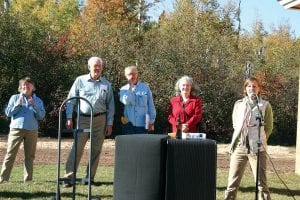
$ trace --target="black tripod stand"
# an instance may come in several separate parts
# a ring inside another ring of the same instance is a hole
[[[257,108],[258,112],[256,116],[256,119],[258,123],[258,132],[257,149],[257,160],[256,177],[256,187],[255,196],[255,200],[258,200],[258,184],[260,180],[260,151],[262,142],[261,141],[261,130],[263,118],[262,120],[262,114],[259,108],[258,103],[258,98],[256,94],[255,97],[252,99]]]

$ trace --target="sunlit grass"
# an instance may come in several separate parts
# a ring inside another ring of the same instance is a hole
[[[275,173],[269,171],[267,174],[268,181],[268,185],[271,193],[272,200],[290,200],[294,199],[289,194],[289,192],[281,182]],[[248,200],[255,199],[255,181],[251,171],[247,170],[244,175],[237,195],[237,199]],[[292,172],[288,172],[286,173],[280,173],[279,176],[284,182],[288,187],[292,194],[295,195],[295,199],[300,199],[300,176]],[[222,200],[224,197],[224,191],[226,188],[228,171],[222,171],[218,170],[217,179],[217,200]]]
[[[10,181],[8,183],[0,184],[0,199],[9,199],[13,200],[28,199],[37,199],[35,200],[49,199],[56,194],[56,180],[57,174],[55,165],[35,165],[34,172],[34,179],[32,182],[24,184],[23,181],[23,165],[18,165],[14,167]],[[95,180],[96,182],[96,186],[92,186],[92,196],[100,196],[102,200],[106,199],[109,200],[113,200],[113,175],[114,167],[99,167],[97,173]],[[268,179],[272,200],[292,200],[292,198],[287,190],[277,177],[275,173],[268,172]],[[255,183],[251,171],[246,171],[242,181],[240,189],[238,193],[238,199],[248,200],[255,199]],[[288,186],[291,191],[295,196],[295,199],[300,199],[300,176],[292,172],[288,172],[279,174],[280,176]],[[217,200],[222,200],[224,196],[224,191],[226,187],[228,170],[217,170],[217,185],[216,192]],[[76,188],[76,199],[87,199],[88,190],[88,186],[82,185],[79,182]],[[64,188],[60,187],[61,191],[61,199],[72,199],[72,188]],[[79,169],[77,176],[81,178],[84,176],[85,167],[81,166]],[[63,171],[61,173],[63,176]]]
[[[36,165],[34,169],[34,173],[33,182],[23,183],[23,166],[19,165],[13,168],[12,174],[9,182],[0,184],[0,199],[9,199],[13,200],[28,199],[40,199],[38,200],[46,199],[50,199],[51,197],[56,195],[56,189],[57,169],[55,165]],[[99,167],[95,178],[96,184],[95,186],[92,186],[92,196],[101,196],[101,199],[113,199],[112,195],[113,193],[113,167]],[[78,182],[76,186],[76,199],[87,199],[88,191],[88,186],[82,184]],[[61,199],[72,199],[73,195],[73,188],[64,188],[60,186],[60,193]],[[83,178],[85,174],[85,167],[81,166],[78,171],[77,176],[79,178]],[[62,168],[60,177],[64,176],[63,175],[63,171],[64,167],[62,165],[61,168]]]

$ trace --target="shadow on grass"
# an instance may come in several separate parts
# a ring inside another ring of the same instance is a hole
[[[55,193],[43,192],[34,192],[36,193],[28,192],[15,192],[7,191],[4,191],[0,192],[1,199],[2,198],[16,198],[27,199],[40,198],[38,197],[43,198],[45,198],[53,196],[55,196]]]
[[[113,185],[113,182],[96,182],[95,181],[94,186],[96,186],[107,185],[105,186]]]
[[[269,187],[270,193],[289,196],[293,195],[294,196],[300,196],[300,190],[291,190],[291,189],[289,190],[285,188],[279,188]],[[240,186],[239,191],[244,192],[250,192],[248,193],[252,192],[255,193],[255,189],[257,188],[254,187],[241,187]],[[225,191],[226,187],[217,187],[217,190],[220,191]]]
[[[47,198],[50,199],[54,197],[55,200],[56,194],[57,193],[51,192],[37,192],[33,193],[25,192],[18,192],[4,191],[0,193],[1,200],[3,198],[11,199],[12,198],[31,199]],[[60,197],[65,198],[72,198],[74,194],[70,193],[62,193],[61,192]],[[87,195],[85,194],[80,193],[76,193],[76,196],[74,196],[78,198],[83,197],[87,197]],[[106,198],[111,198],[114,196],[110,195],[103,195],[97,197]],[[92,196],[93,198],[93,195]]]
[[[95,183],[91,185],[94,186],[98,186],[107,185],[105,186],[113,185],[113,182],[93,182]],[[76,181],[76,185],[85,185],[80,182],[77,183]],[[56,181],[45,181],[51,183],[56,183]]]

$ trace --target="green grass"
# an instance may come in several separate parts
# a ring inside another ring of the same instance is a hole
[[[22,180],[23,174],[23,166],[17,164],[13,169],[10,181],[0,185],[0,199],[9,199],[13,200],[28,199],[37,199],[35,200],[49,199],[53,196],[55,196],[56,190],[56,166],[52,165],[35,165],[34,172],[34,179],[32,182],[24,184]],[[102,200],[106,199],[109,200],[113,200],[113,167],[99,167],[95,180],[102,182],[96,186],[92,186],[92,196],[100,196]],[[268,172],[268,179],[272,200],[292,200],[292,198],[287,190],[277,177],[275,173]],[[250,171],[246,171],[242,181],[240,189],[238,193],[238,199],[248,200],[255,199],[255,183]],[[300,200],[300,176],[299,176],[292,172],[279,174],[294,195],[296,199]],[[217,175],[217,186],[216,190],[217,200],[223,200],[224,192],[227,182],[227,170],[218,170]],[[78,184],[76,188],[76,199],[87,199],[88,187],[83,185]],[[72,199],[72,188],[64,188],[60,187],[61,191],[61,199]],[[77,176],[83,178],[85,169],[82,165],[79,169]]]
[[[4,183],[0,184],[0,199],[9,199],[13,200],[30,199],[42,200],[43,199],[49,199],[56,194],[56,184],[57,170],[55,165],[35,165],[34,172],[33,181],[27,183],[23,183],[23,166],[19,165],[13,168],[12,174],[9,182]],[[101,196],[101,199],[113,199],[112,195],[113,193],[113,167],[99,167],[97,173],[95,180],[96,182],[96,186],[92,186],[92,196]],[[87,199],[88,191],[88,186],[78,183],[76,189],[76,199]],[[61,199],[72,199],[72,188],[66,188],[60,187]],[[81,166],[78,171],[77,175],[78,179],[84,177],[85,173],[85,167]],[[63,171],[62,169],[60,177],[63,177]],[[64,169],[63,164],[60,168]],[[101,181],[101,186],[98,181]]]
[[[267,172],[268,184],[271,194],[272,200],[293,200],[289,192],[282,183],[275,173]],[[244,175],[237,195],[237,199],[250,200],[255,199],[255,181],[251,171],[247,170]],[[292,172],[288,172],[286,173],[282,173],[278,175],[284,182],[288,187],[291,192],[294,196],[296,200],[300,200],[300,176]],[[224,191],[226,188],[228,171],[222,171],[218,170],[217,179],[217,200],[222,200],[224,196]]]

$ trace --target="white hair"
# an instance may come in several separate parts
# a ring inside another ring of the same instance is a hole
[[[90,66],[98,61],[99,61],[102,66],[103,62],[101,58],[99,57],[91,57],[90,59],[89,57],[88,63],[88,67],[90,67]]]
[[[177,96],[180,95],[180,89],[179,87],[181,82],[186,81],[190,83],[191,87],[191,94],[193,95],[197,95],[198,91],[199,93],[199,89],[198,87],[193,80],[194,79],[186,75],[185,75],[183,76],[178,80],[177,81],[175,85],[175,91]]]

